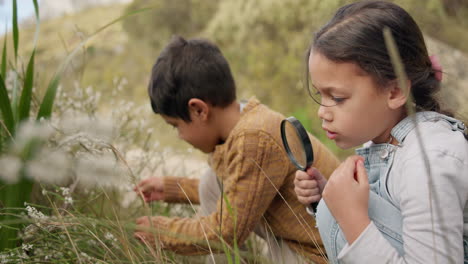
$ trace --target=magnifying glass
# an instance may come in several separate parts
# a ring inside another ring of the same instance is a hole
[[[312,145],[308,135],[305,129],[301,123],[295,117],[291,116],[281,121],[281,135],[283,144],[286,151],[291,162],[300,170],[305,171],[312,165],[314,158]],[[317,209],[318,201],[311,204],[314,215],[315,215]]]

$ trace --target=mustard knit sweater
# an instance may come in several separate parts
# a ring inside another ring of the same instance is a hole
[[[224,199],[219,199],[216,212],[204,217],[182,218],[156,216],[152,218],[154,226],[158,230],[156,239],[162,243],[163,248],[185,255],[210,254],[210,250],[216,252],[222,252],[221,240],[233,246],[235,240],[240,246],[258,224],[265,224],[275,237],[282,239],[297,253],[317,263],[326,263],[322,256],[325,254],[314,219],[306,211],[304,206],[298,202],[295,194],[293,181],[297,169],[289,160],[282,144],[280,129],[280,124],[284,116],[259,103],[257,99],[251,98],[245,107],[238,122],[229,135],[225,143],[217,146],[215,150],[210,156],[209,163],[221,183]],[[198,179],[175,177],[164,177],[165,202],[184,202],[199,203],[198,188]],[[314,166],[328,178],[339,163],[338,159],[314,137],[310,135],[314,152]]]

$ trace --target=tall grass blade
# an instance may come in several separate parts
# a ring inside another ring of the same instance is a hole
[[[33,0],[34,7],[36,19],[36,29],[34,37],[34,41],[33,46],[34,48],[37,47],[37,41],[39,36],[40,26],[40,21],[39,10],[37,0]]]
[[[20,80],[17,70],[13,71],[13,85],[11,95],[11,107],[13,115],[14,123],[16,124],[18,120],[18,116],[19,112],[18,113],[19,97],[20,84],[19,80]]]
[[[405,91],[408,95],[408,99],[406,103],[406,107],[408,114],[412,116],[412,120],[415,124],[415,128],[416,136],[419,146],[422,150],[422,157],[424,161],[424,168],[428,177],[428,198],[430,207],[432,235],[432,243],[434,250],[434,263],[438,263],[437,255],[435,253],[438,246],[435,241],[434,220],[434,215],[436,214],[440,217],[442,221],[449,221],[444,219],[444,215],[439,213],[441,207],[437,193],[432,190],[434,189],[433,176],[429,159],[425,149],[420,127],[417,122],[414,113],[416,112],[416,108],[414,104],[414,98],[412,95],[408,82],[408,78],[405,71],[404,66],[395,41],[393,37],[390,29],[386,27],[383,31],[386,46],[389,53],[394,70],[398,80],[399,85],[401,88],[406,87]],[[448,245],[447,237],[444,237],[445,240],[444,245]]]
[[[6,75],[7,63],[7,59],[6,55],[7,49],[6,43],[7,37],[5,32],[4,39],[4,43],[2,52],[1,65],[0,70],[0,74],[5,77]]]
[[[14,47],[15,61],[16,61],[18,55],[19,37],[18,23],[17,10],[17,1],[15,0],[13,0],[13,12],[12,16],[13,34]]]
[[[0,250],[1,252],[7,248],[14,248],[17,244],[17,231],[23,226],[17,222],[21,219],[14,215],[15,208],[19,208],[24,207],[24,202],[29,200],[30,194],[32,190],[33,184],[31,180],[27,178],[23,175],[20,181],[16,184],[2,185],[2,200],[4,207],[0,211],[0,223],[7,223],[11,222],[15,224],[8,224],[8,227],[2,227],[0,230]]]
[[[3,76],[0,75],[0,111],[1,109],[3,119],[1,120],[3,124],[7,130],[7,134],[13,135],[15,130],[15,124],[12,110],[10,100],[8,94],[3,77]]]
[[[14,135],[15,131],[15,125],[12,108],[10,102],[10,101],[2,75],[0,75],[0,107],[2,114],[2,118],[0,122],[2,122],[0,129],[2,129],[2,133],[0,135],[6,135],[5,137],[9,136]],[[5,185],[0,179],[0,196],[1,200],[0,209],[0,223],[8,222],[8,220],[11,220],[11,216],[9,216],[9,210],[5,209],[9,207],[15,203],[15,197],[21,194],[15,185]],[[0,251],[2,251],[6,248],[13,247],[15,244],[16,231],[17,230],[3,226],[0,229]],[[7,140],[2,136],[2,150],[4,144]]]
[[[35,50],[33,50],[30,60],[28,64],[25,78],[18,109],[19,111],[18,120],[21,121],[29,117],[30,105],[31,105],[32,91],[34,79],[34,68]]]
[[[238,245],[237,240],[237,213],[230,203],[226,195],[223,195],[223,200],[225,201],[228,213],[234,220],[234,234],[233,239],[234,237],[233,245],[234,263],[239,264],[240,262],[240,254]],[[231,250],[224,245],[226,243],[223,243],[223,246],[228,258],[229,263],[232,263]]]
[[[399,87],[403,90],[408,97],[406,106],[409,113],[407,114],[413,114],[415,111],[414,107],[412,107],[411,103],[414,102],[410,88],[408,84],[408,78],[405,71],[397,46],[391,32],[389,28],[384,28],[383,32],[386,46],[389,53],[393,68],[397,77]]]
[[[62,70],[54,76],[48,87],[41,104],[38,112],[37,117],[38,120],[42,118],[49,118],[51,115],[54,102],[57,89],[60,82],[61,75],[64,71]]]
[[[13,0],[12,10],[13,14],[12,15],[13,37],[14,47],[15,61],[15,65],[17,65],[18,57],[19,38],[18,17],[17,12],[18,14],[17,5],[17,1]],[[12,92],[11,103],[13,112],[13,116],[14,120],[18,120],[18,111],[15,110],[17,109],[19,102],[19,94],[18,73],[16,73],[14,79]]]

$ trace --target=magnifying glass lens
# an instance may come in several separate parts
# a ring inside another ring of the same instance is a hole
[[[307,155],[301,138],[297,130],[292,123],[288,122],[285,122],[284,127],[285,135],[289,149],[291,155],[290,158],[294,158],[299,169],[304,170],[307,168]]]

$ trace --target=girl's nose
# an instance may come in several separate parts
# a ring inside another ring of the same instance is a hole
[[[330,122],[331,120],[332,122],[332,114],[330,110],[330,107],[328,107],[321,105],[318,109],[318,117],[324,121]]]

